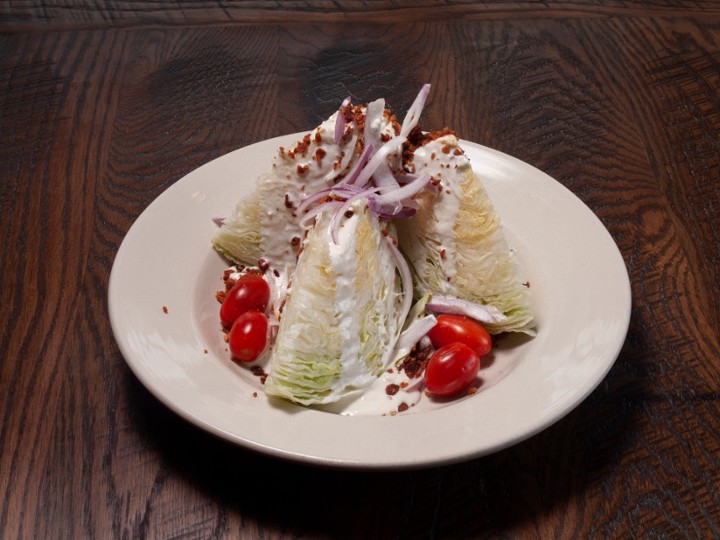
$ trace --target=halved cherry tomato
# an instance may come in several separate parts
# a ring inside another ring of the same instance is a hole
[[[268,339],[268,319],[266,315],[258,311],[247,311],[238,317],[233,324],[229,334],[229,345],[232,355],[237,359],[241,361],[249,362],[258,358],[266,348]]]
[[[253,273],[249,273],[241,276],[236,283],[227,293],[220,309],[220,316],[222,324],[227,328],[231,328],[236,319],[242,314],[251,310],[264,311],[268,304],[270,293],[270,289],[268,284],[261,275]]]
[[[492,339],[484,327],[472,319],[463,316],[447,314],[444,314],[437,317],[437,324],[429,331],[428,335],[432,343],[436,348],[440,348],[451,343],[457,342],[461,342],[467,345],[481,357],[489,353],[492,348]]]
[[[455,342],[440,348],[430,357],[425,370],[425,381],[427,389],[430,393],[439,396],[451,396],[458,393],[470,385],[475,378],[479,370],[480,364],[479,356],[468,346],[460,342]]]

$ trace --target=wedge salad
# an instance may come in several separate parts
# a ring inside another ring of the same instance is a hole
[[[289,148],[280,147],[268,172],[258,179],[253,192],[239,202],[230,216],[216,220],[219,226],[211,245],[230,263],[217,298],[221,302],[220,319],[231,356],[260,376],[266,394],[307,406],[329,404],[361,393],[384,376],[388,397],[412,389],[432,398],[448,398],[474,392],[482,358],[491,352],[494,336],[509,332],[536,335],[527,283],[502,231],[501,221],[452,130],[423,131],[418,122],[431,88],[425,84],[401,123],[381,99],[357,106],[346,98],[335,113]]]

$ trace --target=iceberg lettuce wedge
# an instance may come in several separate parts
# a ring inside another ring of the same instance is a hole
[[[332,239],[332,212],[323,212],[309,232],[299,258],[270,359],[269,372],[265,387],[266,393],[306,405],[330,403],[372,384],[392,360],[392,352],[403,325],[403,296],[402,283],[397,271],[397,264],[384,227],[368,209],[365,200],[359,200],[343,218],[336,245]]]
[[[455,136],[451,134],[445,134],[414,149],[413,162],[416,173],[427,172],[439,183],[436,193],[426,192],[416,197],[419,208],[412,218],[396,221],[400,246],[413,268],[417,296],[437,294],[495,307],[506,316],[502,322],[485,324],[490,333],[519,332],[535,335],[535,326],[531,310],[528,291],[513,252],[509,247],[502,230],[501,222],[480,180],[474,173]]]

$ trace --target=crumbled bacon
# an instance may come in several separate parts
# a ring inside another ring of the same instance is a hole
[[[432,349],[430,346],[419,349],[416,347],[413,348],[408,356],[404,358],[398,367],[398,371],[404,371],[409,378],[412,379],[417,377],[422,374],[429,359]]]

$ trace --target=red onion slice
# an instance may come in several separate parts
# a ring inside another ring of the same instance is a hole
[[[385,100],[381,98],[367,105],[366,112],[364,132],[364,140],[366,145],[372,145],[376,148],[380,147],[382,142],[380,136],[380,129],[382,126],[382,119],[384,112],[385,104]]]
[[[401,310],[401,316],[399,319],[399,324],[403,325],[409,313],[412,306],[413,296],[413,286],[412,275],[408,264],[404,257],[395,244],[395,240],[389,235],[385,237],[396,260],[397,267],[400,273],[404,297],[403,298],[403,304]]]
[[[334,200],[330,200],[318,205],[307,212],[300,220],[299,224],[302,229],[308,229],[313,225],[315,217],[319,214],[325,211],[333,211],[340,208],[343,204],[342,201]]]
[[[400,135],[407,137],[411,130],[416,126],[418,122],[431,88],[431,84],[424,84],[406,115],[401,128]]]
[[[400,219],[410,217],[417,213],[418,205],[413,199],[406,200],[401,203],[389,205],[379,205],[372,196],[368,200],[368,205],[371,211],[378,218],[387,220],[394,219]]]
[[[387,158],[392,152],[401,148],[406,139],[405,137],[394,137],[388,141],[377,150],[365,166],[355,181],[356,184],[363,186],[368,182],[377,169]]]
[[[365,148],[363,152],[358,160],[349,174],[340,181],[339,184],[343,184],[354,185],[358,177],[363,169],[366,165],[370,157],[374,153],[374,148],[372,144],[368,144]]]
[[[351,103],[351,99],[348,95],[348,97],[344,99],[337,113],[335,128],[335,143],[339,144],[343,136],[346,124],[346,120],[344,114],[346,107]]]
[[[507,318],[500,310],[493,306],[480,304],[457,298],[436,295],[432,295],[430,299],[424,307],[428,312],[464,315],[482,323],[497,324],[505,322]]]
[[[401,202],[405,199],[411,197],[421,191],[431,180],[431,176],[427,173],[421,173],[411,182],[401,187],[388,191],[376,196],[375,200],[379,205],[383,205]]]
[[[383,188],[383,192],[389,189],[396,189],[400,186],[389,166],[385,160],[379,164],[372,177],[376,186]]]
[[[408,328],[402,332],[397,341],[395,347],[395,358],[409,354],[412,347],[420,341],[437,323],[437,319],[434,315],[430,314],[411,322]]]

